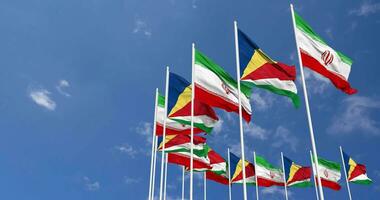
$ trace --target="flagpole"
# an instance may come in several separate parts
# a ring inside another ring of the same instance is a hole
[[[232,200],[232,196],[231,185],[231,169],[230,165],[231,167],[230,162],[230,150],[228,147],[228,171],[229,187],[229,200]]]
[[[340,151],[343,167],[346,180],[347,190],[348,188],[349,199],[352,200],[352,198],[349,184],[347,174],[345,163],[345,160],[344,160],[342,147],[340,145],[339,149],[340,147]]]
[[[207,180],[206,175],[206,171],[204,171],[204,200],[207,200],[207,181],[206,178]]]
[[[288,200],[287,185],[286,175],[285,172],[286,174],[285,170],[284,161],[283,152],[281,152],[281,158],[282,162],[283,174],[284,184],[285,194],[286,200]]]
[[[163,189],[164,173],[164,169],[165,159],[164,161],[165,155],[165,149],[166,131],[166,125],[168,101],[168,96],[169,78],[169,66],[167,66],[166,70],[166,74],[165,93],[165,106],[164,111],[165,109],[165,115],[163,123],[163,141],[161,157],[161,167],[160,186],[160,191],[159,200],[163,200]]]
[[[195,74],[194,76],[195,69],[194,71],[195,53],[195,45],[196,44],[192,43],[192,81],[191,86],[192,86],[191,105],[191,143],[190,154],[191,152],[190,159],[190,200],[193,200],[193,150],[194,128],[194,103],[195,89],[194,80]]]
[[[303,86],[304,97],[307,115],[309,128],[312,146],[313,154],[316,159],[315,158],[316,166],[316,171],[318,182],[318,186],[320,194],[321,200],[324,200],[323,190],[319,173],[319,168],[317,151],[315,141],[313,128],[311,115],[310,111],[309,104],[307,89],[305,80],[304,75],[303,66],[301,56],[299,51],[299,47],[298,42],[296,36],[296,27],[294,13],[293,5],[291,4],[290,3],[292,17],[294,33],[294,37],[295,37],[297,51],[299,62],[299,66],[301,74],[301,78]]]
[[[155,145],[156,125],[157,110],[158,92],[158,88],[156,88],[155,95],[155,99],[154,116],[154,121],[153,125],[152,140],[151,157],[150,173],[149,186],[149,195],[148,199],[152,200],[152,188],[153,170],[153,164],[155,148],[154,149]]]
[[[167,175],[168,159],[168,154],[165,154],[165,171],[164,186],[164,192],[163,199],[166,200],[167,194],[166,196],[167,182]]]
[[[237,27],[237,23],[238,22],[234,21],[234,25],[235,45],[236,61],[237,79],[238,91],[239,111],[239,119],[240,133],[241,153],[242,157],[242,161],[243,185],[243,192],[244,200],[247,200],[247,192],[246,179],[245,160],[244,142],[243,125],[241,101],[240,79],[240,64],[239,51],[238,36]]]
[[[315,178],[315,173],[316,175],[315,170],[315,166],[313,160],[312,152],[310,150],[310,158],[312,166],[313,173],[313,177],[312,177],[314,181],[315,191],[317,199],[318,200],[319,200],[318,188],[317,188],[318,186],[316,185],[318,185]]]
[[[152,189],[151,200],[155,199],[154,198],[155,188],[155,182],[156,172],[156,168],[157,152],[157,148],[158,136],[155,136],[154,143],[155,143],[154,152],[154,157],[153,170],[152,185]]]
[[[184,188],[185,182],[185,168],[186,167],[182,166],[182,200],[184,200],[185,186]]]
[[[254,150],[254,162],[255,176],[255,181],[256,185],[255,183],[256,189],[256,200],[259,200],[259,193],[258,188],[259,190],[258,185],[259,185],[258,182],[258,178],[256,168],[256,154]]]

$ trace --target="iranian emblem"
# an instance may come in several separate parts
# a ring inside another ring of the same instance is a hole
[[[227,87],[224,83],[222,83],[222,87],[227,95],[228,94],[231,92],[229,88],[228,89],[228,85]]]
[[[272,179],[276,176],[275,175],[271,170],[270,172],[270,176]]]
[[[332,53],[328,50],[327,50],[323,52],[321,56],[321,58],[326,66],[327,65],[328,65],[332,63],[334,59],[334,57]]]
[[[328,178],[329,174],[327,170],[325,168],[324,173],[325,177]]]

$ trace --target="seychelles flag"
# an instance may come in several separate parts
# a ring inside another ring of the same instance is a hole
[[[368,178],[367,174],[366,173],[366,169],[365,165],[359,164],[356,163],[349,155],[344,152],[343,151],[344,162],[347,176],[348,182],[367,185],[372,183],[372,180]]]
[[[310,179],[311,181],[311,167],[306,167],[295,164],[292,160],[284,156],[284,165],[285,171],[286,183],[288,187],[308,187],[312,185]]]
[[[242,159],[230,152],[230,161],[231,179],[231,183],[243,183],[242,163]],[[246,179],[246,183],[249,184],[255,184],[255,174],[254,165],[246,160],[245,161],[245,165]]]
[[[292,101],[295,107],[299,107],[300,102],[299,98],[297,94],[297,90],[296,86],[294,82],[296,78],[296,70],[294,66],[290,66],[273,60],[260,49],[245,33],[238,29],[239,58],[240,56],[240,71],[242,72],[241,81],[245,84],[251,87],[256,87],[265,89],[270,91],[276,94],[285,96],[289,97]]]

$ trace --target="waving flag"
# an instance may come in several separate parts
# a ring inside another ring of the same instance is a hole
[[[231,178],[231,183],[243,183],[243,176],[242,169],[243,171],[242,164],[242,160],[234,154],[230,152],[230,162]],[[245,159],[245,163],[246,181],[247,184],[255,184],[255,174],[254,165],[246,160]]]
[[[166,135],[188,134],[192,133],[191,132],[191,126],[179,123],[179,122],[167,118],[166,121]],[[156,135],[161,136],[163,135],[163,127],[165,116],[166,118],[165,110],[164,105],[165,107],[165,97],[159,94],[158,99],[157,106],[156,131]],[[203,132],[203,130],[195,127],[194,132],[195,134]]]
[[[191,84],[186,80],[180,76],[170,72],[169,77],[169,87],[168,110],[168,116],[169,118],[182,124],[189,125],[191,124],[191,99],[192,91]],[[209,133],[218,120],[218,118],[214,110],[209,106],[195,99],[194,104],[194,127],[201,129],[206,132]]]
[[[300,102],[299,98],[297,94],[297,89],[295,84],[296,74],[296,70],[294,66],[290,66],[273,60],[262,51],[245,33],[238,29],[239,58],[240,56],[240,66],[242,74],[241,79],[242,82],[251,86],[257,87],[261,88],[266,89],[276,94],[286,96],[290,98],[295,106],[295,107],[299,107]]]
[[[308,187],[312,185],[311,182],[311,168],[309,167],[304,167],[296,164],[291,160],[288,158],[284,156],[284,160],[285,174],[287,185],[289,187]]]
[[[191,137],[188,135],[167,135],[165,141],[163,141],[161,140],[158,150],[161,151],[163,146],[163,143],[165,142],[165,151],[166,153],[171,152],[190,152],[191,146],[193,146],[193,150],[196,151],[200,151],[200,152],[195,154],[201,155],[200,153],[204,152],[204,147],[206,142],[206,138],[198,136],[194,136],[193,141],[193,145],[191,145]]]
[[[353,94],[357,92],[357,90],[351,87],[348,81],[349,75],[351,70],[352,60],[340,52],[333,49],[318,35],[314,31],[307,22],[302,19],[296,12],[294,16],[295,19],[296,27],[295,29],[296,39],[299,46],[303,65],[318,73],[327,78],[339,89],[348,94]]]
[[[322,186],[335,190],[340,190],[341,188],[340,184],[339,186],[339,181],[341,177],[340,167],[341,167],[339,163],[334,162],[320,158],[318,158],[318,164],[319,164],[318,168],[318,172],[320,176],[321,180]]]
[[[345,163],[346,172],[348,181],[352,183],[361,184],[367,185],[372,183],[372,180],[368,178],[368,177],[366,173],[366,169],[365,165],[359,164],[356,163],[349,155],[344,152],[343,151],[343,155]]]
[[[239,103],[237,83],[232,77],[219,66],[210,59],[201,53],[200,51],[196,50],[195,53],[195,66],[194,79],[196,87],[195,93],[196,99],[201,101],[213,107],[217,107],[225,110],[228,112],[234,112],[239,113]],[[242,84],[241,87],[241,94],[242,114],[244,119],[249,123],[252,114],[251,107],[249,100],[250,94],[250,89]]]
[[[255,169],[257,177],[258,184],[259,186],[268,187],[275,185],[280,186],[284,186],[283,174],[282,170],[273,166],[267,161],[262,157],[258,156],[256,156],[256,164]]]

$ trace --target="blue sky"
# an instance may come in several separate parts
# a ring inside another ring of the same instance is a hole
[[[274,59],[290,64],[297,64],[294,40],[288,1],[273,1],[164,0],[160,1],[148,0],[72,0],[58,1],[30,0],[0,0],[0,7],[0,165],[0,198],[21,200],[68,199],[76,200],[121,199],[145,199],[148,191],[150,149],[149,138],[153,119],[154,91],[157,86],[163,93],[165,66],[170,64],[171,70],[191,80],[191,42],[196,42],[197,47],[223,67],[231,74],[235,75],[235,64],[233,36],[233,20],[238,20],[239,26],[266,52]],[[329,160],[340,161],[338,146],[342,146],[353,158],[367,166],[369,176],[375,181],[370,187],[351,185],[354,199],[376,199],[380,194],[380,162],[378,156],[380,137],[380,108],[378,54],[380,27],[380,2],[371,0],[343,1],[306,0],[294,2],[296,9],[330,45],[351,57],[354,61],[349,81],[360,91],[355,96],[348,96],[337,90],[326,80],[307,71],[307,81],[319,155]],[[301,164],[309,165],[309,154],[310,144],[304,104],[297,111],[286,98],[256,89],[251,100],[254,112],[252,124],[245,126],[246,154],[251,160],[253,149],[274,164],[280,165],[280,152]],[[227,146],[237,154],[239,150],[238,116],[217,110],[221,122],[213,133],[207,137],[210,145],[223,156],[227,156]],[[177,199],[180,195],[180,170],[178,166],[169,165],[168,192],[169,199]],[[208,196],[212,199],[227,199],[227,187],[208,181]],[[314,199],[314,189],[290,189],[291,199]],[[260,195],[266,199],[282,199],[282,188],[260,188]],[[342,178],[342,190],[338,193],[325,188],[325,196],[329,199],[347,199],[346,189]],[[195,198],[199,200],[202,196],[201,176],[196,176]],[[241,199],[242,186],[233,186],[233,199]],[[249,199],[254,199],[254,189],[249,187]],[[298,91],[302,90],[301,83],[297,81]]]

